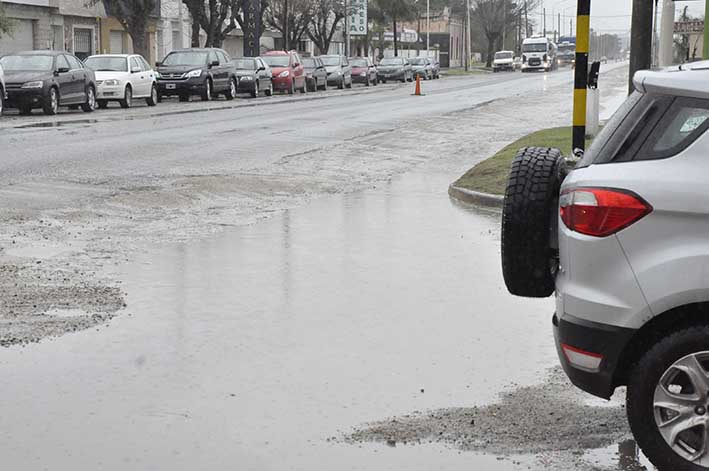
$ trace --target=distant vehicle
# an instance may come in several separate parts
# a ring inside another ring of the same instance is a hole
[[[170,52],[162,61],[157,63],[159,97],[168,96],[178,96],[180,101],[189,101],[190,96],[197,95],[204,101],[210,101],[219,94],[223,94],[228,101],[235,98],[237,91],[236,70],[226,52],[221,49],[213,48],[193,48],[191,49],[180,49]]]
[[[378,80],[385,83],[389,80],[398,80],[402,82],[409,82],[413,81],[413,74],[411,66],[408,60],[402,57],[392,57],[388,58],[385,58],[381,60],[377,68],[378,72]]]
[[[351,74],[354,83],[363,83],[367,86],[378,84],[377,73],[377,69],[372,60],[368,57],[357,57],[349,59],[352,70]]]
[[[560,66],[567,65],[575,65],[575,51],[576,47],[575,43],[570,42],[566,41],[558,44],[557,55],[558,62]]]
[[[271,67],[273,78],[273,85],[275,90],[285,91],[292,95],[296,90],[300,90],[303,94],[307,92],[306,76],[302,60],[297,52],[293,51],[289,52],[283,51],[271,51],[264,54],[261,58]]]
[[[46,115],[56,115],[60,106],[80,107],[86,112],[93,112],[96,107],[96,87],[94,71],[85,67],[77,57],[69,53],[54,51],[30,51],[6,55],[0,58],[0,66],[4,69],[7,98],[5,106],[18,108],[21,114],[30,114],[33,108],[41,108]]]
[[[99,108],[105,109],[110,101],[118,101],[122,109],[131,107],[134,98],[145,99],[148,106],[155,106],[158,101],[157,81],[156,74],[142,56],[136,55],[110,54],[112,55],[98,55],[90,56],[84,61],[84,65],[94,71],[96,78],[96,100]]]
[[[432,65],[430,59],[427,57],[417,57],[410,60],[411,65],[414,78],[415,76],[421,76],[424,80],[428,80],[433,79],[434,74]]]
[[[6,91],[4,77],[4,71],[1,65],[0,67],[0,115],[2,114],[5,100],[6,98]]]
[[[545,37],[532,37],[523,40],[522,49],[522,72],[526,72],[534,70],[543,70],[546,72],[557,69],[558,64],[556,58],[556,46],[552,41]]]
[[[431,62],[433,73],[433,78],[435,79],[439,79],[440,77],[440,63],[438,59],[434,57],[431,57]]]
[[[303,57],[303,64],[305,71],[307,87],[309,91],[323,90],[327,91],[327,72],[324,65],[319,57]]]
[[[605,56],[603,56],[600,58],[600,62],[603,64],[607,64],[608,60],[609,59]]]
[[[237,90],[238,93],[248,93],[255,98],[262,92],[267,96],[271,96],[273,92],[272,73],[270,67],[259,57],[255,58],[251,57],[243,57],[232,60],[236,70],[236,76],[238,81]]]
[[[493,68],[493,72],[508,71],[515,71],[514,59],[514,55],[513,51],[499,51],[495,53],[493,62],[492,64]]]
[[[328,84],[335,85],[340,89],[352,87],[352,72],[351,67],[346,57],[339,55],[324,55],[319,57],[325,66],[328,75],[327,76]]]

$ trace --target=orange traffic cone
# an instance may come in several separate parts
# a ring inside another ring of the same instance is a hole
[[[416,77],[415,93],[413,94],[416,96],[422,96],[421,89],[421,76],[417,74]]]

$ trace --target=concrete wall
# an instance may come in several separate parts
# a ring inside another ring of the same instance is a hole
[[[56,48],[61,49],[63,41],[61,34],[63,26],[63,17],[59,15],[56,8],[36,6],[29,4],[2,2],[7,16],[12,19],[23,20],[32,20],[33,49],[52,49]]]

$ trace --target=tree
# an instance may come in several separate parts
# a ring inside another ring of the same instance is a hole
[[[313,13],[314,0],[272,0],[264,13],[264,19],[266,24],[276,29],[281,33],[284,41],[284,47],[286,50],[297,49],[299,43],[308,30],[310,26]]]
[[[321,54],[327,54],[333,37],[339,24],[347,15],[351,13],[352,8],[346,8],[346,4],[345,0],[313,0],[310,21],[310,26],[307,31],[307,35],[317,47]]]
[[[536,7],[538,1],[534,0],[528,0],[524,2],[515,3],[510,0],[471,0],[471,23],[475,22],[475,26],[480,29],[484,36],[486,41],[486,66],[491,67],[495,51],[497,47],[502,47],[501,43],[504,33],[508,33],[513,32],[517,22],[517,18],[524,14],[525,7],[530,10]]]
[[[394,56],[398,56],[398,42],[397,23],[401,21],[411,20],[416,18],[416,11],[412,0],[377,0],[378,5],[384,15],[391,20],[393,28]]]
[[[2,4],[0,2],[0,37],[7,34],[11,34],[13,29],[13,23],[11,19],[7,17]]]
[[[155,16],[156,11],[159,7],[159,0],[103,0],[103,4],[108,14],[118,19],[131,38],[134,52],[145,57],[149,57],[149,46],[147,36],[147,32],[148,20],[150,16]],[[94,5],[101,0],[93,0]]]

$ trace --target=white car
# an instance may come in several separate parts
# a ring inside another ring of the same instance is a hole
[[[118,101],[123,109],[131,107],[134,99],[145,99],[148,106],[154,106],[158,103],[157,74],[142,56],[138,55],[118,54],[102,54],[88,57],[85,61],[85,65],[93,70],[96,76],[97,92],[96,100],[99,107],[103,109],[107,107],[109,101]]]
[[[564,370],[576,386],[599,397],[609,398],[618,386],[627,386],[626,407],[630,427],[640,448],[659,470],[709,470],[709,187],[706,182],[709,169],[709,60],[669,70],[638,72],[634,78],[635,91],[607,123],[570,173],[558,149],[523,148],[513,161],[505,197],[502,228],[502,256],[504,279],[511,294],[542,298],[556,293],[556,312],[552,318],[558,353]]]
[[[493,72],[506,71],[515,71],[514,55],[513,51],[499,51],[495,53],[493,62],[492,64],[493,68]]]
[[[4,106],[4,104],[6,96],[6,91],[4,77],[4,72],[2,66],[0,66],[0,115],[2,114]]]

